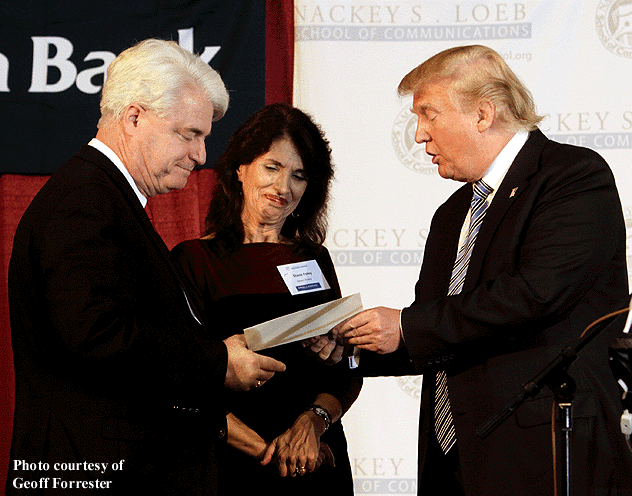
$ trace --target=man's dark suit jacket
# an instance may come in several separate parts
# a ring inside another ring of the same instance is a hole
[[[448,383],[466,495],[553,495],[553,464],[551,430],[552,392],[547,388],[523,405],[485,440],[477,436],[476,429],[498,413],[520,392],[522,384],[536,376],[566,345],[577,343],[583,330],[594,320],[628,305],[625,228],[621,206],[611,169],[599,155],[587,149],[554,143],[537,130],[532,133],[508,171],[489,208],[477,238],[461,295],[446,297],[461,230],[472,196],[471,184],[464,185],[437,210],[432,221],[413,305],[403,310],[401,320],[405,343],[416,372],[425,374],[421,408],[419,463],[421,473],[425,459],[427,434],[432,427],[433,372],[438,364],[448,364]],[[615,336],[611,332],[600,334],[581,354],[569,371],[577,382],[571,447],[572,495],[632,494],[632,457],[618,426],[622,409],[617,385],[609,369],[607,347]],[[419,479],[419,491],[423,495],[424,481]]]
[[[59,478],[58,489],[67,481],[112,481],[108,486],[114,494],[215,494],[218,459],[226,443],[226,421],[222,395],[227,363],[226,345],[208,338],[205,328],[194,320],[165,244],[152,226],[132,188],[113,163],[97,150],[87,145],[52,176],[27,209],[17,229],[9,271],[9,293],[16,382],[15,420],[7,494],[29,492],[13,488],[17,478],[30,481],[49,476],[48,489],[53,488],[54,478]],[[82,466],[81,470],[55,470],[55,462],[108,463],[105,474]],[[49,470],[25,470],[15,464],[21,460],[30,463],[49,462]],[[90,494],[89,484],[78,490],[77,494]],[[122,464],[118,471],[112,470],[112,463]]]

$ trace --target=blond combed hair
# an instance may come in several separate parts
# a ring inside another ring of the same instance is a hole
[[[530,131],[536,128],[543,118],[537,114],[531,93],[506,63],[500,54],[488,47],[480,45],[472,45],[449,48],[433,56],[408,73],[398,85],[398,95],[403,96],[413,94],[425,85],[447,80],[450,85],[450,90],[464,109],[469,109],[482,99],[487,99],[493,103],[496,109],[496,118],[507,128],[515,131],[522,130]]]

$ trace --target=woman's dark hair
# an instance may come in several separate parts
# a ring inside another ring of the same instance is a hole
[[[237,169],[243,164],[248,164],[269,151],[273,143],[284,138],[289,138],[294,145],[301,159],[307,180],[306,190],[292,215],[287,218],[282,228],[281,235],[298,245],[308,241],[320,245],[325,241],[327,226],[327,208],[330,184],[333,177],[333,169],[330,146],[321,129],[301,110],[284,103],[278,103],[266,106],[248,118],[236,131],[229,141],[215,168],[217,183],[214,188],[205,224],[205,235],[213,234],[219,250],[226,254],[234,252],[243,244],[245,234],[241,216],[243,204],[242,186],[237,177]]]

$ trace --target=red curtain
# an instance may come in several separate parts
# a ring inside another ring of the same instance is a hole
[[[20,218],[32,199],[47,180],[48,176],[7,175],[0,175],[0,220],[2,227],[0,234],[0,415],[0,494],[4,494],[11,437],[14,397],[14,377],[10,333],[7,283],[9,262],[14,233]],[[146,210],[153,224],[169,248],[183,240],[199,237],[202,231],[207,208],[210,200],[210,193],[215,181],[213,169],[197,170],[191,174],[185,189],[150,199]],[[266,2],[266,103],[284,102],[292,103],[294,44],[293,0],[276,0]]]

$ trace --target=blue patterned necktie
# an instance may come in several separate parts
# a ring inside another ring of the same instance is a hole
[[[471,218],[467,238],[459,250],[453,269],[448,290],[448,296],[459,294],[462,289],[472,251],[479,231],[488,206],[487,198],[493,189],[480,179],[473,186],[473,195],[471,203]],[[446,374],[443,369],[436,374],[435,411],[435,431],[437,439],[444,453],[448,452],[454,445],[456,441],[456,435],[449,402]]]

